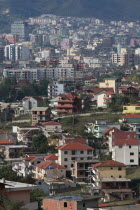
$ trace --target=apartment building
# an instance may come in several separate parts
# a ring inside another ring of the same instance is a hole
[[[133,105],[123,106],[123,114],[124,114],[133,113],[131,114],[136,113],[140,113],[140,104],[131,104]]]
[[[55,81],[55,82],[52,83],[48,85],[48,97],[51,98],[58,96],[60,94],[64,94],[65,90],[64,92],[64,84],[61,83],[61,84]]]
[[[44,102],[42,97],[32,96],[27,96],[23,98],[22,101],[22,105],[25,111],[29,111],[30,110],[34,107],[42,107],[43,106],[43,102]]]
[[[100,92],[97,96],[97,107],[100,108],[98,107],[107,108],[108,101],[109,102],[111,102],[115,99],[116,93],[109,91],[101,93]]]
[[[85,161],[89,160],[93,160],[94,157],[93,148],[87,145],[82,144],[78,142],[74,143],[75,142],[73,142],[57,147],[58,151],[58,163],[66,168],[67,171],[70,171],[74,166],[74,162],[76,161],[85,160]]]

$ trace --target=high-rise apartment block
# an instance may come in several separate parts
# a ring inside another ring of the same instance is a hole
[[[29,40],[28,39],[28,34],[29,36],[28,31],[28,26],[27,22],[21,21],[16,21],[12,24],[11,25],[11,34],[16,35],[18,35],[19,39],[20,42],[25,41]]]

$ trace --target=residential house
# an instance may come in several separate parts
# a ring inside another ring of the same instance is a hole
[[[42,131],[45,133],[43,134],[48,133],[52,133],[56,132],[57,133],[61,133],[62,131],[62,127],[61,123],[60,123],[53,121],[48,121],[50,122],[46,122],[42,123]]]
[[[86,195],[73,195],[75,194],[68,196],[59,196],[51,198],[45,198],[43,201],[43,209],[46,210],[52,210],[52,206],[54,210],[60,210],[58,209],[65,210],[81,210],[97,208],[98,206],[98,202],[100,198],[100,196],[98,195],[94,196]]]
[[[25,177],[30,174],[31,175],[32,175],[32,171],[35,165],[41,163],[43,161],[43,157],[42,159],[38,157],[34,156],[29,156],[31,157],[24,158],[21,162],[17,162],[13,165],[12,170],[16,172],[18,176],[22,176]]]
[[[113,132],[119,131],[119,129],[115,127],[112,127],[107,129],[102,132],[103,134],[104,142],[109,145],[109,140],[112,133]]]
[[[121,131],[117,130],[119,131],[110,132],[110,135],[108,137],[108,141],[109,151],[112,152],[113,142],[114,141],[116,141],[116,139],[121,139],[122,140],[130,138],[135,139],[136,137],[136,132],[128,131]]]
[[[133,105],[123,106],[123,114],[126,114],[133,113],[131,114],[136,113],[140,113],[140,104],[131,104]]]
[[[54,154],[50,154],[50,155],[44,157],[44,160],[48,160],[52,161],[57,162],[58,158],[59,157]]]
[[[100,120],[96,120],[95,123],[90,123],[86,125],[87,130],[85,130],[89,133],[93,133],[93,135],[97,138],[102,138],[104,134],[103,135],[103,131],[105,131],[107,129],[114,127],[118,129],[120,129],[120,124],[116,123],[112,123],[105,121],[107,120],[98,119]]]
[[[121,137],[119,138],[117,138],[113,139],[112,155],[112,159],[119,162],[123,163],[128,166],[138,166],[139,164],[139,147],[140,141],[137,139],[129,137],[125,139]]]
[[[49,121],[51,117],[51,111],[49,107],[35,107],[31,109],[32,115],[32,124],[33,126],[39,123],[41,123]]]
[[[61,95],[61,99],[58,101],[58,105],[56,107],[58,115],[59,114],[65,114],[70,113],[81,112],[82,108],[82,101],[80,96],[79,96],[75,93],[68,93],[70,94]]]
[[[126,165],[120,162],[112,160],[106,160],[92,165],[93,169],[93,183],[97,184],[97,186],[103,185],[102,186],[102,190],[104,194],[104,197],[105,201],[125,200],[129,200],[133,198],[133,192],[130,188],[129,190],[128,184],[131,180],[126,178]],[[96,171],[95,174],[94,176],[94,171]]]
[[[83,160],[87,161],[88,160],[93,160],[94,158],[94,149],[91,147],[87,145],[82,144],[78,142],[73,142],[57,147],[58,151],[58,164],[59,164],[65,167],[67,171],[70,171],[74,166],[74,162],[76,161]]]
[[[42,107],[43,105],[43,98],[42,97],[34,96],[27,96],[23,98],[22,101],[22,105],[25,111],[28,111],[35,107],[35,108],[38,107]]]
[[[30,194],[31,190],[37,189],[38,188],[34,185],[32,185],[30,184],[17,182],[1,179],[0,181],[1,199],[1,203],[3,199],[10,199],[8,200],[16,202],[18,201],[23,202],[23,208],[24,208],[28,210],[33,209],[31,210],[36,210],[38,207],[38,202],[31,202],[30,199]]]
[[[25,145],[7,145],[6,147],[5,145],[4,154],[5,158],[7,159],[12,158],[16,158],[21,156],[23,151],[28,147]]]
[[[17,138],[18,142],[23,142],[24,144],[28,144],[32,143],[32,139],[33,137],[38,135],[42,133],[41,128],[36,126],[17,126],[17,130],[16,128],[17,132],[16,131],[17,135]]]
[[[105,79],[105,81],[104,82],[100,82],[99,84],[99,88],[113,88],[114,92],[117,92],[118,90],[119,85],[120,87],[120,79],[116,78],[108,78],[110,79]]]
[[[128,124],[135,123],[140,123],[140,114],[130,113],[132,114],[127,114],[122,116],[122,122],[125,123],[130,123]]]
[[[126,97],[138,97],[139,95],[139,88],[134,86],[120,86],[118,89],[118,93],[123,96]]]
[[[76,142],[74,143],[78,142],[82,144],[87,144],[87,139],[85,139],[82,137],[77,135],[63,134],[61,139],[59,139],[59,146],[73,142]]]
[[[102,92],[104,93],[99,93],[97,96],[97,105],[98,109],[99,107],[103,108],[107,108],[108,102],[113,102],[111,101],[115,100],[116,93],[112,92]]]
[[[60,178],[58,179],[62,178],[61,179],[66,177],[66,169],[65,167],[58,164],[53,161],[49,160],[45,160],[47,161],[44,161],[40,163],[35,166],[34,165],[33,175],[34,173],[34,178],[37,179],[41,179],[45,180],[50,179],[55,179]]]

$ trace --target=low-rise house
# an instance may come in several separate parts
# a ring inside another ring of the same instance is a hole
[[[112,123],[108,122],[105,120],[96,120],[95,123],[91,123],[86,125],[87,131],[89,133],[93,133],[93,135],[97,138],[102,138],[104,134],[103,135],[103,131],[105,131],[107,129],[114,127],[118,129],[120,129],[120,124],[118,123]]]
[[[38,208],[38,203],[36,202],[31,202],[30,199],[30,194],[31,190],[33,190],[37,188],[37,186],[29,184],[17,182],[5,180],[3,179],[1,180],[0,181],[1,197],[1,202],[3,201],[2,199],[7,199],[7,198],[12,201],[19,201],[23,202],[23,208],[30,210],[30,209],[34,210]]]
[[[118,161],[125,164],[125,165],[130,166],[138,166],[139,164],[139,148],[140,142],[139,140],[134,138],[128,137],[127,139],[123,139],[121,138],[117,139],[113,139],[112,157],[113,160]]]
[[[60,210],[58,209],[65,210],[77,210],[82,209],[80,210],[97,208],[98,206],[98,201],[100,198],[100,196],[98,195],[94,196],[86,195],[80,196],[82,195],[71,195],[69,196],[59,196],[51,198],[45,198],[43,201],[43,209],[46,210],[52,210],[52,206],[54,210]]]
[[[54,154],[51,154],[49,155],[45,157],[44,156],[44,160],[48,160],[52,161],[57,162],[58,158],[59,157]]]
[[[74,162],[76,161],[83,160],[87,161],[92,160],[94,160],[95,156],[94,155],[94,149],[91,147],[87,145],[82,144],[78,142],[73,142],[57,147],[58,151],[58,163],[66,168],[67,171],[71,171],[71,170],[74,166]]]
[[[33,126],[39,123],[41,123],[49,121],[51,117],[51,111],[49,107],[36,107],[35,109],[35,107],[31,109],[32,115],[32,124]]]
[[[61,123],[56,122],[52,121],[48,121],[50,122],[46,122],[42,123],[42,129],[44,133],[55,133],[53,132],[61,133],[62,131],[62,127]]]
[[[139,88],[134,86],[120,86],[118,89],[118,93],[123,96],[126,97],[138,97],[139,95]]]
[[[74,142],[72,143],[76,142],[75,143],[77,142],[83,144],[87,144],[87,139],[85,139],[82,137],[77,135],[63,134],[61,139],[59,139],[59,146],[70,143]]]
[[[134,113],[130,114],[124,115],[122,117],[122,122],[125,123],[131,123],[129,124],[134,123],[140,123],[140,115],[138,114],[132,114]]]
[[[18,176],[22,176],[24,177],[30,174],[32,175],[32,171],[35,165],[40,163],[44,160],[42,159],[34,156],[30,156],[30,157],[25,158],[20,162],[15,163],[12,168],[13,171],[17,171],[16,172]]]
[[[42,133],[41,128],[36,126],[17,126],[17,138],[18,142],[23,142],[24,144],[28,144],[32,143],[32,139],[33,137],[38,135]]]
[[[27,147],[26,145],[7,145],[6,147],[5,145],[4,154],[4,155],[6,159],[13,158],[17,158],[21,156],[23,152]]]
[[[140,104],[131,104],[133,105],[123,106],[123,114],[128,114],[133,113],[131,114],[136,113],[140,113]]]
[[[43,98],[38,96],[37,97],[35,96],[27,96],[23,98],[22,101],[22,105],[25,111],[28,111],[35,107],[42,107],[43,105]]]
[[[66,177],[66,169],[65,167],[58,164],[53,161],[49,160],[45,160],[47,161],[44,161],[40,163],[35,166],[34,165],[33,175],[34,173],[34,178],[37,179],[44,179],[42,180],[47,179],[45,180],[50,179],[55,179],[60,178],[58,179],[62,178],[61,179]]]
[[[49,84],[48,85],[48,97],[51,98],[58,96],[60,94],[64,94],[65,90],[65,84],[59,83],[55,81],[53,83]]]
[[[92,165],[93,168],[93,183],[97,184],[97,186],[103,185],[102,186],[102,190],[105,196],[105,198],[103,198],[107,201],[120,200],[132,199],[133,197],[133,192],[130,188],[129,190],[128,184],[131,180],[126,178],[126,165],[120,162],[119,162],[112,160],[106,160]],[[95,171],[97,172],[94,173],[94,170]]]

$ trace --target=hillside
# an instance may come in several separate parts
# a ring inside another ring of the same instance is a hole
[[[140,18],[140,1],[138,0],[0,0],[0,11],[1,15],[6,9],[9,9],[10,13],[8,13],[12,16],[28,17],[32,16],[36,16],[47,13],[65,16],[91,17],[96,17],[105,20],[139,20]]]

